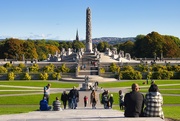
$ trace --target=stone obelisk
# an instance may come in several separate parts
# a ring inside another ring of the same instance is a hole
[[[91,35],[92,37],[91,33],[92,35],[91,30],[91,11],[89,7],[86,9],[86,52],[90,52],[91,54],[92,50],[92,40]]]

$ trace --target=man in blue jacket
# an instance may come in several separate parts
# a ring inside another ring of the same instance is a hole
[[[46,97],[42,97],[44,98],[40,101],[40,111],[46,111],[51,110],[51,106],[48,106],[48,101],[47,103]]]

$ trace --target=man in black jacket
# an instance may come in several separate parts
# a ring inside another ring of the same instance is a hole
[[[71,101],[71,107],[72,109],[76,109],[77,105],[77,102],[79,102],[79,93],[75,86],[74,86],[72,90],[71,89],[69,93],[71,93],[69,95],[71,99],[72,103]]]
[[[132,87],[132,91],[131,92],[126,94],[124,99],[125,113],[124,112],[125,117],[138,117],[143,116],[144,99],[143,93],[142,95],[139,91],[139,89],[140,89],[138,84],[133,83],[131,89]]]

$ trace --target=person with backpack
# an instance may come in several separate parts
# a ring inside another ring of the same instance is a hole
[[[109,99],[108,90],[106,90],[102,96],[102,101],[104,105],[104,109],[108,109],[109,107]]]

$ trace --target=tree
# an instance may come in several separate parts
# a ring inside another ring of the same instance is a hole
[[[65,66],[67,65],[63,64],[60,68],[60,70],[62,73],[66,73],[70,71],[70,69]]]
[[[25,73],[24,76],[24,78],[22,79],[27,80],[31,80],[31,75],[30,77],[29,73]]]
[[[14,80],[15,76],[16,75],[12,72],[9,72],[7,77],[8,77],[9,82],[10,80]]]
[[[82,42],[75,40],[74,40],[72,44],[72,48],[78,50],[82,49],[80,48],[85,48],[85,46]]]
[[[7,73],[8,71],[4,66],[0,66],[0,73]]]
[[[48,40],[47,39],[46,44],[51,45],[58,47],[59,47],[59,42],[54,40]]]
[[[31,71],[29,72],[38,72],[39,68],[39,65],[37,64],[32,64],[34,65],[30,66],[29,70]]]
[[[177,44],[175,42],[171,37],[167,36],[165,36],[164,39],[165,39],[165,43],[163,47],[163,56],[166,57],[180,57],[180,47],[179,49],[180,46]]]
[[[115,63],[114,63],[112,63],[110,67],[110,71],[115,73],[116,71],[117,73],[118,67]]]
[[[45,80],[47,80],[49,76],[48,73],[41,73],[40,75],[40,79]]]
[[[120,52],[118,51],[122,50],[126,53],[131,53],[129,54],[134,55],[133,51],[134,47],[134,42],[133,42],[129,40],[130,41],[127,41],[121,44],[117,45],[117,51]]]
[[[68,50],[69,47],[65,41],[63,41],[59,43],[59,50],[62,50],[62,48],[65,48],[63,49]]]
[[[37,50],[33,41],[29,40],[28,40],[24,42],[23,45],[24,49],[23,50],[25,58],[26,59],[37,59],[38,57],[38,55]]]
[[[37,55],[38,53],[38,58],[39,60],[43,60],[47,59],[47,55],[50,54],[48,52],[48,48],[46,46],[42,45],[36,45]]]
[[[98,51],[103,52],[105,52],[106,48],[109,48],[109,46],[108,42],[103,41],[103,42],[98,43],[97,47]]]
[[[47,50],[48,48],[48,54],[52,54],[53,56],[57,51],[59,54],[60,51],[58,47],[57,46],[48,44],[49,45],[46,45]]]
[[[22,60],[22,56],[19,56],[23,54],[23,47],[24,49],[23,45],[24,41],[22,40],[11,38],[9,40],[8,38],[5,42],[2,50],[4,54],[3,53],[3,58],[7,58],[11,59]]]
[[[180,57],[180,51],[179,44],[176,44],[180,42],[179,41],[177,38],[170,37],[165,35],[160,35],[159,33],[155,32],[151,32],[145,36],[137,37],[135,43],[134,48],[135,56],[137,57],[141,57],[154,58],[155,53],[157,57],[161,57],[161,55],[162,53],[164,57]]]

